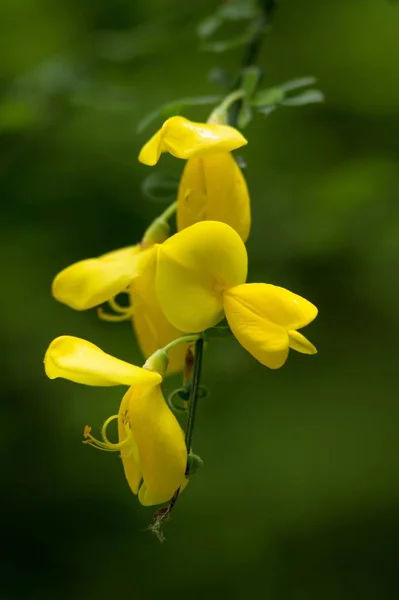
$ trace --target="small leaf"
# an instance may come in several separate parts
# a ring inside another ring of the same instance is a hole
[[[219,67],[214,67],[209,71],[208,76],[208,80],[212,83],[218,85],[224,89],[228,89],[233,87],[233,81],[231,76],[223,69]]]
[[[179,182],[179,180],[171,175],[160,172],[155,172],[147,176],[142,183],[141,189],[144,196],[155,202],[164,203],[175,200],[177,193]]]
[[[237,123],[239,129],[243,129],[249,124],[252,119],[252,111],[250,105],[245,100],[242,104],[238,114]]]
[[[217,13],[210,16],[202,21],[200,23],[197,28],[197,34],[199,38],[205,39],[211,36],[220,28],[223,23],[223,17]]]
[[[201,51],[207,51],[217,53],[221,53],[247,44],[251,36],[251,32],[247,32],[237,37],[225,40],[221,40],[213,42],[209,42],[201,46]]]
[[[258,111],[266,116],[268,116],[272,113],[277,109],[277,105],[273,105],[271,106],[260,108],[258,108]]]
[[[285,99],[280,103],[285,106],[301,106],[314,103],[319,103],[324,101],[324,96],[322,92],[318,90],[308,90],[298,95]]]
[[[256,0],[235,0],[235,2],[227,2],[223,4],[219,10],[219,14],[221,15],[223,19],[233,21],[246,20],[251,19],[255,17],[257,13],[257,4]]]
[[[251,100],[251,106],[258,107],[263,107],[272,106],[279,103],[283,100],[285,96],[284,92],[281,87],[275,87],[266,89],[263,90],[259,90]]]
[[[256,0],[235,0],[235,3],[227,2],[223,4],[211,15],[200,22],[197,28],[197,34],[199,38],[206,39],[210,37],[227,21],[236,21],[253,19],[257,13],[257,4]]]
[[[311,85],[315,84],[317,80],[315,77],[311,76],[307,77],[304,77],[295,79],[282,84],[279,87],[285,92],[294,90]]]
[[[255,92],[259,82],[261,75],[261,71],[258,67],[252,66],[254,67],[249,67],[243,70],[241,87],[245,92],[248,99],[252,97]]]

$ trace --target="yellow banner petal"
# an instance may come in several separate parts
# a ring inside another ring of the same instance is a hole
[[[195,223],[206,220],[219,221],[230,225],[240,236],[245,243],[249,235],[251,222],[250,199],[246,183],[242,173],[233,156],[227,151],[188,159],[179,185],[177,216],[178,230],[181,230]]]
[[[125,417],[128,422],[137,446],[141,470],[144,483],[139,492],[139,498],[143,505],[159,504],[168,501],[177,489],[185,483],[185,471],[187,460],[187,453],[184,438],[184,434],[178,422],[165,401],[160,386],[150,387],[144,383],[130,388],[129,393],[129,402]]]
[[[52,294],[59,301],[77,310],[85,310],[103,303],[128,287],[132,280],[140,271],[140,264],[143,254],[152,250],[143,250],[140,245],[136,245],[109,253],[97,258],[88,259],[76,263],[61,271],[55,278],[52,285]]]
[[[236,129],[227,125],[199,123],[193,122],[183,117],[176,116],[168,119],[161,128],[143,147],[139,155],[139,161],[150,166],[156,164],[161,153],[166,151],[178,158],[185,159],[217,152],[229,152],[246,144],[248,140]]]
[[[157,373],[146,370],[118,359],[104,352],[97,346],[85,340],[70,336],[61,336],[52,341],[46,353],[44,361],[46,374],[51,380],[60,377],[78,383],[95,386],[131,385],[137,382],[145,382],[149,385],[157,385],[162,381],[162,377]]]
[[[224,290],[244,282],[247,274],[247,255],[245,247],[239,235],[230,227],[220,222],[207,221],[198,223],[174,235],[158,247],[158,258],[156,278],[156,290],[159,302],[166,317],[174,327],[184,332],[199,332],[216,324],[223,317],[222,296]]]

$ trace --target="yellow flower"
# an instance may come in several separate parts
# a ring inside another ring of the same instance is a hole
[[[158,247],[158,261],[156,275],[156,288],[158,299],[168,321],[181,331],[195,333],[200,332],[218,323],[223,316],[223,294],[224,290],[245,282],[247,273],[247,255],[244,243],[236,232],[230,227],[220,222],[204,221],[185,229],[171,237]]]
[[[317,316],[317,308],[307,300],[283,288],[263,283],[255,283],[236,286],[226,290],[223,296],[223,304],[228,323],[233,333],[241,345],[260,362],[270,368],[275,369],[281,367],[287,359],[290,348],[305,354],[316,354],[316,348],[301,334],[297,330],[309,324]]]
[[[228,225],[218,222],[206,221],[194,225],[176,234],[158,247],[158,266],[156,276],[156,288],[158,299],[167,319],[180,331],[196,333],[216,325],[225,314],[230,327],[237,340],[259,361],[270,368],[279,368],[286,361],[289,348],[312,355],[317,349],[296,330],[311,322],[317,315],[317,308],[305,299],[283,288],[267,284],[245,284],[247,273],[247,252],[240,236]]]
[[[188,159],[198,156],[220,152],[229,152],[246,144],[247,141],[238,130],[227,125],[197,123],[180,116],[175,116],[168,119],[143,147],[139,155],[139,161],[150,166],[156,165],[162,152],[168,152],[177,158]]]
[[[180,337],[181,333],[167,321],[161,309],[154,290],[155,282],[156,250],[155,246],[146,248],[139,244],[93,258],[80,261],[66,268],[55,277],[52,286],[52,293],[57,300],[76,310],[86,310],[108,301],[120,314],[113,316],[106,316],[102,313],[104,319],[118,321],[132,319],[133,323],[143,355],[147,358],[157,349]],[[171,350],[168,374],[183,370],[184,358],[187,346],[183,344]],[[129,291],[131,306],[124,308],[118,306],[114,301],[114,297],[122,291]]]
[[[178,488],[183,489],[187,482],[185,475],[187,455],[183,432],[175,417],[164,400],[161,388],[162,377],[160,373],[149,370],[150,366],[138,367],[112,357],[90,342],[70,336],[62,336],[54,340],[50,345],[45,356],[45,372],[50,379],[61,377],[75,382],[97,386],[126,385],[130,386],[122,400],[118,414],[110,417],[105,423],[102,430],[102,441],[97,440],[92,436],[90,427],[85,428],[85,442],[106,451],[119,451],[121,456],[127,481],[134,494],[138,494],[139,501],[146,506],[164,503],[170,499]],[[119,443],[110,443],[107,433],[107,427],[112,420],[118,420]]]
[[[177,211],[177,223],[179,231],[199,221],[208,220],[225,222],[236,230],[245,242],[248,238],[251,224],[250,199],[244,176],[230,152],[248,143],[241,133],[233,127],[216,123],[194,123],[182,117],[176,116],[167,120],[160,129],[143,147],[138,158],[141,162],[151,166],[157,163],[162,152],[168,152],[178,158],[187,159],[179,187]]]
[[[195,223],[206,220],[223,222],[231,226],[245,242],[249,235],[251,222],[250,199],[246,183],[242,173],[233,156],[228,152],[211,153],[189,159],[186,165],[179,185],[177,215],[178,230],[181,230]]]

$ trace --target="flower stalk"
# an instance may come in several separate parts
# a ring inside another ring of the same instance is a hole
[[[195,344],[195,351],[193,373],[189,401],[189,411],[185,438],[188,457],[190,452],[194,430],[199,394],[204,343],[204,338],[200,335]],[[252,66],[256,63],[268,20],[276,8],[276,0],[262,0],[258,20],[254,29],[254,33],[246,48],[242,64],[242,69]],[[240,108],[245,92],[241,88],[242,77],[240,76],[235,89],[212,111],[208,123],[226,123],[224,115],[228,115],[227,120],[229,125],[236,127]],[[154,520],[149,529],[157,536],[160,541],[164,541],[165,537],[161,529],[168,520],[179,496],[180,487],[172,497],[167,507],[159,510],[153,516]],[[187,461],[186,476],[189,471],[189,465]]]
[[[192,382],[190,391],[188,421],[186,431],[185,440],[188,456],[190,453],[191,445],[193,436],[199,395],[199,390],[201,375],[204,340],[201,335],[197,340],[195,346],[194,369]],[[189,465],[187,462],[186,473],[187,476],[189,472]]]
[[[177,208],[177,200],[168,206],[165,211],[154,220],[145,232],[141,243],[143,247],[147,247],[151,246],[156,243],[161,243],[167,239],[170,233],[170,229],[168,221],[176,212]]]

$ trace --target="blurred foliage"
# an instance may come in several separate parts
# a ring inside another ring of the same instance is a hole
[[[200,22],[212,42],[240,35],[251,20],[234,21],[223,16],[221,27],[209,24],[209,16],[233,9],[234,2],[159,0],[51,0],[3,0],[0,4],[0,155],[2,286],[0,329],[5,345],[2,364],[3,533],[2,598],[30,600],[101,598],[129,594],[140,599],[266,596],[275,600],[397,599],[399,593],[396,571],[399,531],[397,340],[399,336],[399,246],[398,161],[399,153],[398,4],[381,0],[281,1],[261,54],[262,89],[275,89],[279,81],[291,81],[308,72],[316,76],[327,102],[254,117],[246,129],[249,145],[239,153],[252,194],[254,221],[249,245],[251,281],[266,280],[292,289],[318,304],[321,314],[307,334],[320,350],[313,360],[293,354],[282,371],[270,372],[255,362],[229,337],[209,341],[205,357],[203,382],[210,392],[200,405],[193,446],[205,463],[179,501],[162,546],[146,530],[152,511],[139,506],[128,490],[117,456],[95,453],[79,443],[86,423],[97,427],[118,405],[123,390],[86,388],[63,381],[46,381],[41,360],[51,338],[64,333],[89,339],[122,359],[141,361],[129,325],[108,325],[98,321],[95,312],[76,313],[50,298],[51,277],[71,262],[136,242],[161,205],[145,199],[141,184],[150,173],[178,178],[184,163],[165,156],[153,171],[137,163],[138,150],[160,122],[152,122],[144,133],[137,134],[138,123],[147,113],[175,99],[218,95],[237,78],[243,47],[221,54],[203,52],[196,31]],[[210,106],[189,106],[185,114],[196,119],[206,119]],[[167,394],[179,385],[177,380],[166,382]]]

